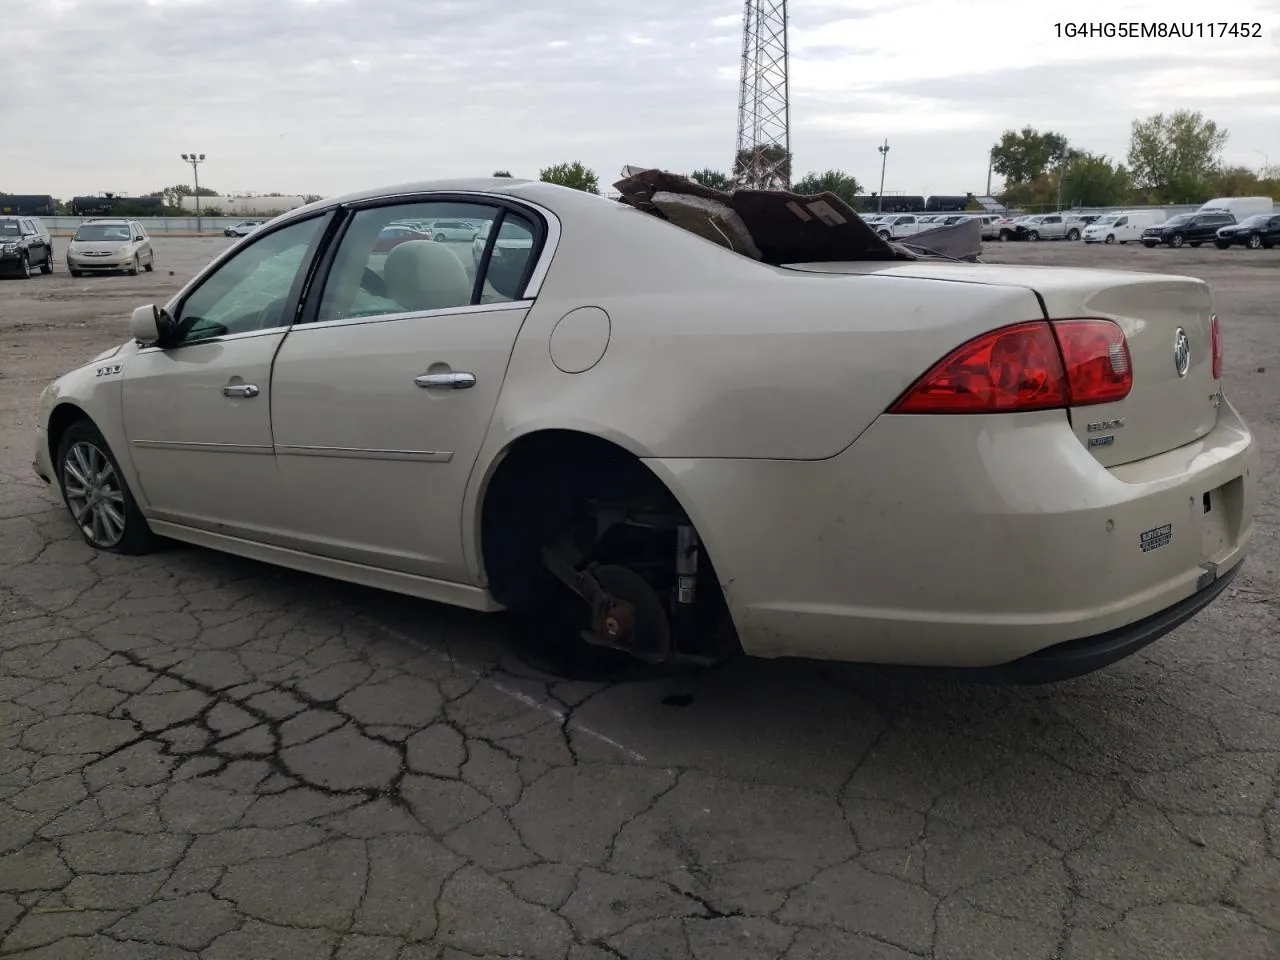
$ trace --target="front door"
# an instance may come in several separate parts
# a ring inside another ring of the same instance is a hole
[[[270,393],[273,360],[295,314],[306,269],[328,218],[325,214],[281,228],[245,246],[207,276],[172,308],[179,334],[163,347],[144,347],[124,364],[123,416],[129,451],[151,517],[253,540],[280,527],[280,491],[272,443]]]
[[[470,581],[463,549],[461,510],[468,479],[489,425],[518,332],[531,304],[521,299],[525,273],[535,253],[536,219],[485,201],[463,199],[373,205],[355,213],[341,237],[329,271],[278,352],[272,384],[274,438],[283,491],[293,527],[307,540],[298,547],[327,556],[453,582]],[[444,240],[411,239],[380,252],[378,237],[392,221],[452,219],[492,222],[499,217],[502,236],[523,234],[529,245],[508,249],[488,268],[484,247],[477,262],[469,233]]]

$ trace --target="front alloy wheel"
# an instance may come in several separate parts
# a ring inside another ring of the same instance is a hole
[[[1262,245],[1262,240],[1260,234],[1253,234],[1249,237],[1247,246],[1251,249],[1259,249]]]
[[[127,487],[105,440],[97,429],[85,419],[68,428],[59,445],[57,473],[67,507],[86,542],[97,549],[124,554],[144,553],[151,547],[152,533]]]
[[[30,279],[32,275],[30,261],[28,255],[24,252],[21,256],[19,264],[19,276],[23,279]]]
[[[1180,248],[1184,245],[1185,239],[1182,234],[1179,233],[1174,235],[1171,240],[1171,247]]]

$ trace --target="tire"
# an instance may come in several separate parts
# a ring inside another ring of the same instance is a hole
[[[59,442],[55,464],[55,472],[65,504],[84,541],[96,550],[126,555],[140,555],[155,548],[156,539],[126,484],[117,462],[101,432],[85,417],[67,428]],[[99,482],[86,484],[80,481],[89,472],[98,474]]]
[[[1001,242],[1007,242],[1011,239],[1011,235],[1010,231],[1005,230],[1001,230],[998,237]]]
[[[1148,249],[1152,249],[1157,246],[1157,242],[1142,241],[1144,247]]]
[[[1251,249],[1259,249],[1262,245],[1262,240],[1260,234],[1253,234],[1248,238],[1247,246]]]
[[[1040,241],[1040,236],[1038,231],[1033,230],[1028,232],[1028,239],[1031,241]]]
[[[1189,243],[1189,246],[1193,248],[1197,248],[1202,245],[1202,241],[1194,241]]]
[[[1226,250],[1231,246],[1230,242],[1226,241],[1216,240],[1214,245],[1220,250]]]
[[[1079,230],[1073,229],[1068,232],[1066,236],[1066,240],[1074,242],[1080,239],[1080,235]]]
[[[1115,243],[1115,238],[1114,234],[1108,234],[1103,242],[1108,245],[1111,245]]]
[[[878,234],[881,238],[887,241],[892,239],[891,234],[887,231],[879,231]]]
[[[1170,245],[1175,248],[1181,248],[1185,242],[1185,236],[1179,233],[1175,233],[1170,240]]]
[[[69,269],[69,273],[72,278],[79,278],[83,276],[83,275],[80,271]]]
[[[53,272],[54,266],[52,252],[51,248],[46,255],[45,261],[41,264],[40,268],[41,274],[48,275]]]
[[[155,267],[155,262],[154,253],[152,253],[144,269],[148,272],[153,272]]]
[[[432,238],[437,242],[444,242],[445,238],[443,235],[437,234]]]
[[[139,257],[136,254],[127,273],[131,276],[138,276],[141,270]]]
[[[24,252],[20,259],[18,276],[23,279],[30,279],[32,275],[30,262],[28,254]]]

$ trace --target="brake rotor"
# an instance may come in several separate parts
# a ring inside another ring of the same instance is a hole
[[[585,630],[581,634],[585,641],[593,645],[624,651],[649,664],[658,664],[667,660],[671,652],[671,635],[667,612],[661,597],[643,577],[626,567],[615,565],[602,565],[590,571],[603,590],[616,599],[631,604],[635,609],[626,631],[615,639],[607,631]]]

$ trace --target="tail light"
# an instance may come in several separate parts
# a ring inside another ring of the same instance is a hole
[[[1221,379],[1223,367],[1223,354],[1219,320],[1216,314],[1213,314],[1210,319],[1211,346],[1212,356],[1212,377],[1216,380]]]
[[[1125,398],[1132,388],[1131,360],[1123,330],[1110,320],[1082,319],[1051,322],[1037,321],[1017,324],[984,334],[956,349],[924,375],[891,406],[889,412],[907,414],[942,413],[987,413],[1029,411],[1113,402]]]

